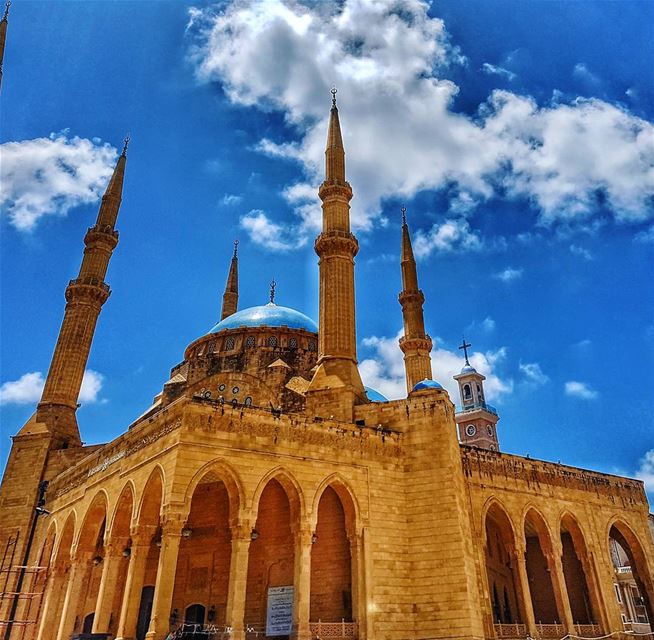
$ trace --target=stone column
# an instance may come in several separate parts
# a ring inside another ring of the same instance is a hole
[[[363,547],[363,536],[362,532],[353,532],[348,534],[348,539],[350,544],[351,564],[351,582],[352,604],[353,619],[357,622],[359,629],[358,638],[361,640],[366,640],[366,600],[364,587],[365,579],[365,569]]]
[[[68,640],[74,630],[74,625],[77,614],[77,607],[81,598],[82,587],[91,557],[91,553],[76,553],[72,557],[64,599],[56,640]]]
[[[155,527],[135,527],[131,534],[132,543],[122,602],[119,614],[119,622],[117,630],[116,640],[125,640],[135,636],[142,590],[145,577],[146,564],[152,538],[155,532]]]
[[[169,516],[163,525],[159,558],[150,625],[145,640],[163,640],[168,633],[170,626],[170,617],[179,548],[181,540],[181,531],[184,525],[183,519]]]
[[[302,523],[299,528],[294,531],[295,552],[294,569],[294,625],[297,640],[311,640],[311,635],[309,622],[310,614],[311,565],[312,538],[313,534],[310,524]]]
[[[244,622],[249,554],[249,548],[251,541],[252,524],[248,521],[244,521],[231,527],[231,548],[230,571],[226,609],[226,625],[231,628],[231,640],[245,640]]]
[[[41,609],[39,625],[36,638],[39,640],[49,640],[52,636],[52,631],[56,626],[59,620],[59,609],[62,593],[66,585],[66,571],[64,566],[55,565],[51,569],[49,573],[47,585],[45,591],[43,605]]]
[[[103,562],[103,569],[96,602],[94,620],[92,630],[93,633],[108,633],[110,620],[112,612],[114,599],[118,585],[117,582],[122,557],[122,553],[127,541],[123,539],[109,541],[105,546],[105,554]]]
[[[523,606],[524,620],[529,636],[536,637],[536,627],[535,618],[529,585],[526,563],[526,547],[524,541],[522,540],[516,544],[514,551],[517,565],[519,596]]]
[[[548,568],[550,575],[558,613],[567,633],[574,634],[574,623],[562,562],[562,547],[552,542],[552,549],[545,552]]]
[[[595,570],[594,564],[587,554],[578,552],[577,554],[582,566],[589,594],[592,615],[595,623],[599,624],[602,630],[608,629],[608,623],[602,602],[602,598],[597,585],[597,576]]]

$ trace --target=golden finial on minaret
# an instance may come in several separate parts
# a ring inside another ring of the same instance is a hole
[[[401,268],[403,289],[399,295],[399,299],[402,309],[404,329],[404,334],[400,340],[400,347],[404,354],[406,380],[408,394],[419,381],[432,378],[431,359],[430,354],[432,347],[432,339],[425,333],[423,306],[424,302],[424,295],[418,286],[417,267],[412,248],[410,236],[406,218],[406,207],[402,206],[401,210],[402,214],[402,229]]]

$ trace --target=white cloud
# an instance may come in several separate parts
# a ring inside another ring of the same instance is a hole
[[[442,252],[454,252],[479,251],[484,247],[483,242],[478,233],[472,230],[467,220],[461,219],[449,219],[442,223],[434,224],[429,231],[425,232],[418,230],[415,234],[413,246],[416,257],[423,258],[435,251]]]
[[[508,267],[503,270],[493,275],[495,278],[500,280],[503,282],[510,282],[518,279],[522,277],[524,269],[520,268],[516,268]]]
[[[544,373],[538,363],[520,363],[519,366],[520,371],[524,374],[526,381],[532,385],[537,386],[541,386],[545,384],[549,381],[549,377]]]
[[[584,63],[577,63],[573,69],[573,75],[577,78],[581,80],[588,85],[595,87],[601,83],[599,77],[589,69],[588,65]]]
[[[239,204],[243,199],[242,195],[230,194],[225,194],[222,200],[222,204],[226,206],[230,206]]]
[[[588,261],[593,260],[593,256],[591,252],[587,249],[578,245],[572,244],[570,247],[570,252],[581,257]]]
[[[647,229],[637,233],[634,239],[638,242],[645,243],[654,243],[654,226],[652,226]]]
[[[482,69],[486,74],[491,75],[495,75],[503,77],[510,81],[514,80],[517,76],[516,74],[505,68],[488,63],[483,63]]]
[[[0,147],[2,159],[2,170],[0,174],[0,204],[10,224],[20,231],[31,231],[42,217],[53,215],[65,215],[74,207],[96,201],[104,190],[112,173],[117,151],[113,147],[96,139],[90,140],[78,137],[69,138],[65,131],[43,138],[3,143]]]
[[[636,477],[645,483],[645,488],[647,492],[654,493],[654,448],[645,453],[644,457],[641,459],[639,468],[636,472]]]
[[[599,393],[586,383],[577,381],[567,381],[564,387],[566,396],[567,395],[580,398],[586,400],[592,400],[599,397]]]
[[[359,368],[364,384],[379,391],[390,399],[406,397],[405,371],[403,357],[398,342],[403,332],[401,331],[394,337],[370,337],[362,339],[362,346],[373,350],[375,356],[360,361]],[[499,377],[497,366],[506,356],[506,348],[501,348],[496,351],[472,353],[469,358],[471,364],[487,378],[484,384],[486,396],[489,400],[494,400],[513,391],[513,381]],[[454,403],[459,403],[458,383],[452,377],[460,373],[465,361],[458,353],[442,348],[437,348],[432,351],[432,377],[446,389]]]
[[[37,371],[24,374],[17,380],[4,382],[0,388],[0,405],[10,404],[25,405],[39,402],[45,384],[45,380],[42,373]],[[104,379],[103,375],[95,371],[87,369],[84,374],[78,402],[91,404],[98,401],[98,395],[102,387]]]
[[[585,219],[595,211],[599,194],[620,221],[637,221],[651,217],[654,186],[654,126],[623,109],[597,99],[577,99],[568,104],[557,102],[541,107],[532,98],[496,89],[474,118],[450,110],[459,87],[444,78],[448,66],[461,63],[461,55],[449,42],[443,21],[427,15],[428,3],[417,0],[346,0],[342,3],[314,3],[244,0],[220,8],[191,9],[192,58],[200,81],[220,82],[232,103],[281,111],[297,134],[294,142],[267,140],[260,143],[260,150],[299,162],[307,179],[284,190],[301,221],[305,233],[315,232],[320,223],[320,210],[316,205],[316,190],[322,177],[330,88],[336,84],[348,159],[348,177],[354,188],[353,227],[366,230],[379,218],[382,200],[390,196],[410,197],[420,190],[455,186],[451,193],[465,193],[467,209],[501,191],[507,197],[526,197],[539,209],[542,223]]]
[[[240,221],[240,225],[248,234],[251,240],[256,244],[274,252],[282,252],[297,248],[303,245],[306,241],[306,235],[295,235],[293,228],[279,224],[271,220],[263,210],[253,210],[241,217]]]
[[[488,315],[481,323],[481,326],[483,330],[487,332],[491,332],[495,329],[496,325],[496,321]]]

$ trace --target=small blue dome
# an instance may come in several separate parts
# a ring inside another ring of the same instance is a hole
[[[365,386],[364,388],[366,392],[368,399],[372,402],[386,402],[389,400],[379,392],[374,389],[370,387]]]
[[[315,322],[305,315],[293,309],[269,303],[270,304],[243,309],[225,318],[214,326],[209,333],[217,333],[225,329],[237,329],[243,327],[287,327],[291,329],[299,329],[314,333],[318,333],[318,327]]]
[[[467,364],[461,369],[461,374],[476,373],[477,373],[476,369],[469,364]]]
[[[416,391],[428,389],[443,389],[441,384],[433,380],[426,379],[419,382],[413,387],[413,391]]]

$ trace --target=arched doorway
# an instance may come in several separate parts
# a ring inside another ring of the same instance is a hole
[[[203,605],[199,604],[193,604],[186,608],[185,615],[185,624],[205,625],[206,608]]]
[[[142,588],[141,596],[139,605],[136,629],[136,640],[144,640],[149,627],[153,604],[155,587],[152,585],[147,585]]]
[[[188,612],[198,612],[198,601],[209,603],[213,614],[212,624],[225,625],[226,610],[228,595],[231,558],[231,541],[230,518],[238,513],[238,499],[235,494],[232,499],[225,483],[212,472],[203,477],[193,491],[190,508],[179,549],[172,608],[181,611],[186,611],[186,618],[188,622]],[[202,610],[202,623],[204,623],[206,611],[203,605]]]
[[[526,551],[526,567],[535,621],[544,624],[558,624],[562,622],[558,609],[550,568],[547,558],[546,553],[552,554],[552,547],[548,529],[543,519],[533,508],[525,517],[524,528]]]
[[[596,610],[591,593],[586,568],[588,564],[588,557],[584,537],[576,521],[570,515],[566,514],[561,521],[560,533],[562,549],[562,566],[573,620],[574,624],[593,624],[597,622]]]
[[[294,565],[295,559],[294,540],[291,526],[291,522],[297,522],[299,499],[290,481],[281,483],[282,478],[269,480],[262,492],[258,504],[256,524],[252,533],[252,541],[249,548],[248,570],[245,611],[245,622],[249,626],[265,633],[267,608],[270,590],[281,587],[292,587],[294,583]]]
[[[521,623],[525,620],[522,600],[519,591],[519,577],[517,571],[515,536],[508,516],[498,503],[494,502],[487,511],[485,522],[485,560],[488,583],[490,592],[493,620],[494,624],[512,624]]]
[[[345,509],[337,492],[329,485],[323,492],[318,504],[317,522],[311,552],[311,575],[310,618],[311,622],[338,622],[342,620],[349,622],[353,621],[352,557],[348,535],[348,529],[352,531],[354,522],[347,523]]]
[[[652,608],[652,603],[654,599],[654,592],[643,549],[638,539],[632,531],[624,524],[617,522],[611,528],[609,532],[609,548],[614,568],[616,594],[621,610],[623,621],[628,630],[643,633],[651,629],[654,622],[654,612]]]

